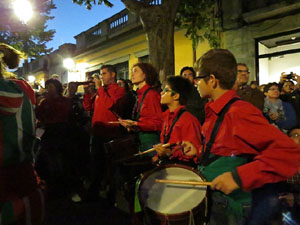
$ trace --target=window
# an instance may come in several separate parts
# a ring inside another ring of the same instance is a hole
[[[259,81],[260,84],[265,84],[271,82],[279,82],[280,76],[283,71],[287,74],[291,72],[298,74],[300,73],[300,68],[299,64],[300,58],[300,30],[298,31],[278,34],[256,40],[257,46],[257,60],[256,58]]]
[[[129,66],[128,61],[126,62],[119,63],[114,65],[116,69],[117,73],[117,80],[118,78],[129,79]]]
[[[100,36],[102,32],[100,27],[99,29],[96,29],[96,30],[92,32],[92,35],[96,36]]]
[[[139,57],[138,60],[139,62],[144,63],[149,63],[149,55],[144,55],[146,56]]]

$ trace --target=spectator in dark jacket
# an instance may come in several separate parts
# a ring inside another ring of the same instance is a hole
[[[208,102],[207,99],[202,99],[199,94],[196,87],[195,88],[195,83],[194,81],[196,74],[193,68],[191,67],[185,66],[187,67],[183,67],[180,72],[180,76],[181,76],[187,79],[192,83],[192,87],[188,101],[186,107],[187,111],[188,111],[192,114],[199,120],[202,125],[205,119],[205,115],[204,108],[206,103]]]
[[[263,110],[264,104],[264,96],[262,92],[261,92],[257,89],[253,89],[247,84],[249,80],[249,70],[246,64],[242,63],[238,63],[237,66],[237,76],[236,81],[234,87],[238,96],[242,99],[249,102],[261,110]]]
[[[282,86],[280,98],[283,101],[291,103],[296,113],[297,119],[297,126],[300,126],[300,92],[299,88],[300,82],[300,76],[296,74],[289,75],[292,77],[288,77],[288,75],[284,73],[282,73],[280,79],[280,85]],[[290,78],[292,79],[287,79]],[[293,83],[295,82],[296,84]]]

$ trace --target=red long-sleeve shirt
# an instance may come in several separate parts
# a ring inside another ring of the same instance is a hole
[[[173,127],[168,143],[175,143],[185,141],[189,141],[194,145],[196,149],[201,150],[201,125],[198,119],[190,113],[186,111],[182,114]],[[181,109],[185,108],[185,106],[181,106],[172,112],[168,108],[163,114],[164,121],[162,126],[162,130],[160,138],[162,144],[164,141],[164,135],[167,135],[170,131],[173,122],[176,117]],[[184,155],[181,150],[178,150],[173,153],[171,158],[177,158],[180,160],[190,160],[192,157]],[[200,151],[196,154],[199,156]]]
[[[36,117],[40,120],[42,124],[47,125],[51,124],[64,123],[68,123],[72,108],[70,99],[67,98],[63,96],[59,96],[55,98],[47,98],[44,100],[37,106],[36,111]]]
[[[160,99],[161,97],[159,93],[153,89],[151,89],[146,95],[144,99],[140,114],[140,116],[138,122],[138,128],[143,131],[159,131],[161,130],[162,122],[162,112],[161,108]],[[142,88],[137,90],[139,104],[141,102],[144,92],[151,87],[147,84],[142,87]],[[139,108],[138,104],[137,110]]]
[[[95,123],[104,125],[110,127],[116,126],[117,125],[110,124],[107,122],[113,121],[117,121],[117,117],[113,112],[109,110],[113,105],[117,103],[118,100],[126,95],[126,92],[124,88],[120,87],[119,87],[117,83],[113,83],[113,84],[108,85],[106,92],[103,86],[97,89],[98,95],[95,101],[93,118],[92,119],[92,123],[94,127]]]
[[[300,164],[300,148],[294,142],[275,127],[269,124],[267,120],[263,117],[262,112],[251,104],[244,101],[236,101],[229,109],[224,118],[211,150],[212,154],[224,156],[235,156],[243,154],[249,154],[254,156],[254,160],[237,168],[237,172],[242,184],[242,188],[246,191],[263,186],[266,183],[278,182],[286,179],[296,173]],[[211,132],[217,119],[217,115],[230,100],[234,97],[238,97],[234,91],[230,90],[224,94],[215,101],[211,101],[206,105],[205,110],[206,114],[205,118],[205,122],[202,127],[202,133],[205,138],[205,144],[209,141]]]
[[[96,97],[96,94],[92,95],[88,93],[84,93],[83,98],[83,107],[85,111],[93,111],[94,109],[94,105]]]

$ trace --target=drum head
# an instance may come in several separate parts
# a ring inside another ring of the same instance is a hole
[[[189,169],[184,168],[180,167],[175,167],[171,166],[166,168],[156,170],[148,176],[143,179],[139,188],[139,199],[142,206],[163,214],[175,214],[180,213],[191,210],[197,206],[202,202],[206,195],[207,186],[200,186],[176,184],[169,184],[159,183],[155,182],[155,179],[184,180],[182,181],[203,181],[203,179],[195,172]]]

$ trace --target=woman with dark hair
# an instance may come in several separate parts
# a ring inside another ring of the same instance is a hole
[[[63,87],[61,83],[61,82],[56,79],[50,79],[45,82],[45,86],[47,91],[46,98],[40,102],[36,109],[36,114],[37,118],[39,121],[41,126],[46,127],[53,124],[63,124],[68,122],[70,113],[71,113],[71,101],[67,98],[63,96],[62,97]]]
[[[19,65],[19,60],[22,54],[8,45],[0,43],[0,136],[0,224],[27,224],[38,225],[43,224],[43,218],[45,207],[43,189],[37,176],[33,168],[33,148],[35,137],[35,116],[34,112],[35,98],[34,91],[26,81],[14,79],[5,79],[5,77],[12,77],[11,73],[7,72],[6,67],[13,69]]]
[[[162,112],[160,102],[160,92],[159,94],[160,87],[159,76],[155,68],[151,64],[147,63],[136,63],[132,68],[132,75],[131,79],[133,84],[137,87],[137,100],[133,112],[132,120],[124,120],[120,119],[120,124],[130,131],[137,131],[139,136],[140,144],[140,151],[144,151],[150,148],[155,144],[160,143],[159,134],[161,129],[162,123]]]
[[[36,108],[36,116],[38,120],[38,126],[46,131],[41,138],[40,149],[36,164],[36,169],[39,175],[48,183],[49,191],[61,191],[64,185],[67,181],[67,177],[65,168],[66,166],[68,151],[68,143],[70,134],[69,129],[69,121],[72,109],[71,102],[69,98],[62,96],[63,88],[61,82],[55,79],[50,79],[46,81],[45,85],[47,93],[45,99],[42,99],[40,103]],[[58,189],[54,188],[55,185]]]

